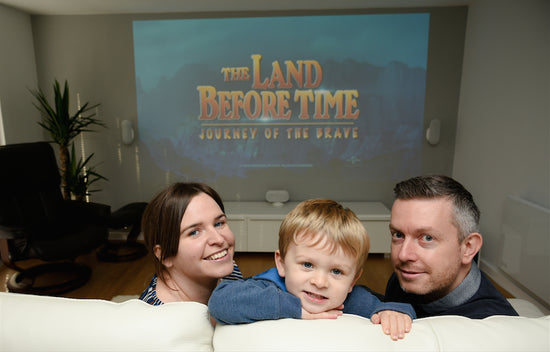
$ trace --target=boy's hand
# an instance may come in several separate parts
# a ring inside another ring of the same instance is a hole
[[[302,319],[304,320],[325,319],[335,319],[342,315],[343,314],[342,309],[343,309],[343,305],[341,305],[341,306],[331,310],[323,312],[317,313],[311,313],[307,311],[302,307]]]
[[[390,335],[393,340],[403,339],[406,333],[410,332],[412,325],[412,320],[409,315],[402,313],[394,311],[389,310],[385,310],[377,313],[371,316],[371,322],[374,324],[381,324],[383,331],[386,335]]]

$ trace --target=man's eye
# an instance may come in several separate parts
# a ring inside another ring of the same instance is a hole
[[[392,232],[392,237],[396,239],[400,239],[404,237],[404,235],[402,233],[398,232],[394,232],[393,234]]]
[[[433,241],[433,237],[429,235],[424,235],[423,238],[424,241],[429,242]]]

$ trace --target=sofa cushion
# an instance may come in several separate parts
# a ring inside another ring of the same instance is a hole
[[[0,292],[0,351],[175,351],[212,351],[212,341],[213,331],[206,306],[200,303],[190,302],[169,303],[162,306],[152,306],[138,300],[131,300],[120,304],[102,300],[72,299]]]
[[[257,322],[253,324],[217,326],[214,335],[213,345],[216,352],[231,351],[403,351],[549,351],[550,316],[539,318],[511,317],[498,316],[477,320],[454,316],[433,317],[415,320],[411,331],[403,340],[393,341],[382,332],[380,325],[374,325],[366,318],[345,314],[335,320],[302,320],[286,319]]]

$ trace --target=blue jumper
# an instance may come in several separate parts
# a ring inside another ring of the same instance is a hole
[[[219,323],[230,324],[252,323],[256,321],[289,318],[301,319],[302,309],[300,299],[287,291],[284,278],[280,277],[275,267],[253,277],[238,281],[222,281],[213,292],[208,303],[210,313]],[[378,312],[385,310],[392,310],[407,314],[413,319],[417,318],[414,310],[410,304],[390,302],[382,302],[363,287],[356,285],[348,295],[344,303],[343,313],[353,314],[368,318]]]

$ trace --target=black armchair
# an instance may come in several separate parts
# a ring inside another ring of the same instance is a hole
[[[50,295],[57,295],[77,288],[85,284],[91,276],[91,268],[75,262],[76,257],[90,252],[107,241],[110,207],[106,205],[63,200],[60,187],[60,176],[55,156],[52,147],[47,142],[38,142],[0,146],[0,244],[0,258],[5,265],[19,271],[8,279],[8,291]],[[15,262],[36,258],[46,263],[26,269],[21,268]],[[50,279],[45,286],[38,278],[45,274]]]

